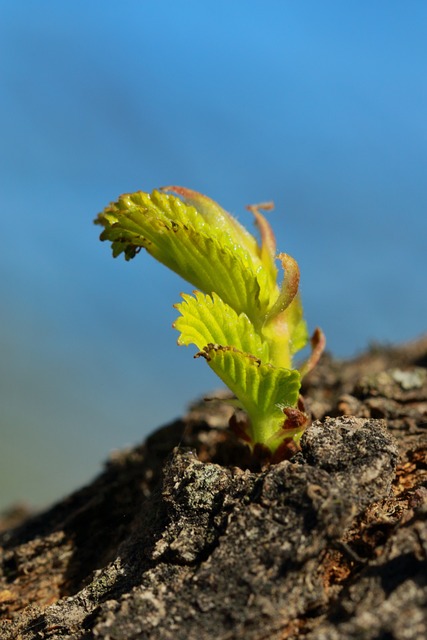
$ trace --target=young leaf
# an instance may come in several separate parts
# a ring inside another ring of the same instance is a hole
[[[259,358],[263,362],[269,362],[269,350],[268,345],[256,331],[254,326],[243,312],[239,315],[214,292],[211,296],[195,291],[194,297],[187,294],[182,294],[183,301],[174,307],[182,314],[174,323],[174,327],[182,333],[178,339],[178,344],[183,345],[195,344],[200,351],[209,343],[225,346],[232,346],[236,349]]]
[[[260,233],[261,239],[260,257],[265,268],[270,274],[271,279],[275,284],[277,277],[277,269],[275,264],[276,250],[276,243],[273,231],[267,219],[261,214],[260,209],[270,211],[274,209],[274,204],[271,202],[267,202],[256,205],[247,205],[247,210],[251,211],[255,218],[255,222]]]
[[[266,318],[266,324],[288,308],[297,294],[299,285],[300,273],[297,262],[289,255],[282,253],[277,256],[281,261],[285,272],[285,276],[283,280],[279,296],[270,309]]]
[[[209,365],[238,398],[242,407],[248,414],[250,418],[250,435],[253,445],[258,443],[267,445],[273,452],[283,442],[279,432],[284,428],[286,419],[283,408],[296,406],[298,400],[300,384],[300,375],[298,371],[273,367],[269,364],[263,364],[254,357],[232,348],[209,344],[198,355],[204,357]]]
[[[300,275],[299,268],[295,260],[288,255],[282,253],[277,257],[281,260],[285,273],[281,288],[266,317],[262,331],[266,339],[272,342],[271,354],[272,362],[278,366],[290,367],[292,356],[306,345],[308,340],[308,331],[302,315],[302,308],[298,291]]]
[[[170,191],[180,196],[185,203],[194,207],[209,226],[219,230],[229,237],[233,245],[238,245],[245,249],[249,254],[254,255],[259,254],[259,248],[255,238],[232,216],[217,203],[210,198],[193,190],[176,186],[170,186],[168,187],[163,187],[161,191]]]
[[[258,256],[249,254],[243,247],[233,242],[233,238],[221,228],[211,227],[194,207],[185,204],[176,197],[154,191],[151,195],[142,192],[123,196],[99,214],[96,222],[104,227],[100,240],[111,240],[114,257],[124,252],[126,259],[132,259],[141,248],[145,248],[147,252],[205,293],[215,292],[239,314],[244,312],[257,327],[261,324],[267,312],[270,296],[269,275],[263,267]]]

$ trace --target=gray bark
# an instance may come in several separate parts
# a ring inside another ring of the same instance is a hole
[[[226,429],[230,408],[220,400],[194,406],[186,417],[155,432],[143,445],[116,455],[107,464],[104,472],[92,483],[44,513],[26,518],[21,524],[5,530],[0,538],[0,639],[5,640],[68,639],[72,640],[211,639],[277,640],[299,638],[310,640],[377,639],[416,640],[427,637],[427,527],[426,448],[427,398],[427,338],[402,348],[374,349],[352,362],[338,362],[325,358],[307,380],[303,394],[315,419],[302,438],[301,449],[292,459],[263,469],[247,468],[245,450]]]

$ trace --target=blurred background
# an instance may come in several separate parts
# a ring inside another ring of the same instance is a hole
[[[427,196],[426,182],[427,42],[427,5],[423,0],[370,2],[258,0],[172,1],[45,0],[14,2],[0,1],[0,119],[1,273],[0,392],[0,509],[20,500],[41,508],[91,479],[111,450],[141,441],[150,431],[180,415],[191,401],[219,385],[203,361],[193,361],[191,348],[178,348],[171,324],[177,314],[171,306],[191,287],[142,252],[133,262],[111,259],[110,247],[98,241],[99,229],[91,224],[96,214],[120,193],[170,184],[189,186],[214,198],[251,228],[252,220],[244,205],[272,199],[277,208],[269,217],[278,237],[278,248],[293,255],[301,265],[304,309],[310,328],[323,327],[331,353],[340,358],[352,357],[373,342],[392,343],[413,339],[426,330]]]

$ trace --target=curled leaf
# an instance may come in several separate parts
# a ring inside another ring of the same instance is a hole
[[[127,260],[132,259],[143,247],[150,254],[193,285],[207,294],[215,292],[238,313],[245,313],[254,324],[259,324],[265,315],[269,300],[268,276],[257,255],[250,254],[245,247],[235,244],[233,238],[219,226],[213,228],[198,210],[174,196],[154,191],[151,195],[143,192],[121,196],[117,202],[109,205],[96,219],[96,223],[104,227],[100,239],[111,241],[114,257],[124,253]]]
[[[281,260],[285,273],[281,287],[280,293],[277,299],[269,310],[265,322],[267,324],[278,315],[287,309],[297,294],[299,285],[300,275],[299,267],[295,259],[284,253],[280,253],[277,258]]]
[[[326,345],[326,341],[325,336],[321,329],[317,327],[314,332],[310,340],[311,344],[312,351],[309,357],[305,363],[300,369],[301,378],[308,374],[317,364],[324,350]]]
[[[261,214],[261,210],[270,211],[274,209],[274,202],[266,202],[255,205],[247,205],[247,210],[251,211],[255,218],[255,221],[260,233],[261,239],[261,247],[260,256],[265,269],[269,271],[273,282],[276,282],[277,276],[277,270],[275,265],[276,243],[275,237],[272,229],[267,219]]]

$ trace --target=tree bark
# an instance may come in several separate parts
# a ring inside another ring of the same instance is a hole
[[[194,405],[186,417],[156,431],[142,446],[113,455],[96,481],[46,511],[3,531],[0,537],[0,636],[1,640],[92,639],[117,640],[155,639],[276,640],[303,638],[309,640],[377,639],[416,640],[427,637],[427,536],[426,439],[427,413],[427,337],[399,348],[376,348],[349,362],[338,362],[327,356],[307,378],[302,392],[314,420],[302,438],[301,450],[290,460],[262,469],[248,467],[245,449],[227,429],[231,408],[220,399]],[[3,528],[12,522],[4,519]]]

